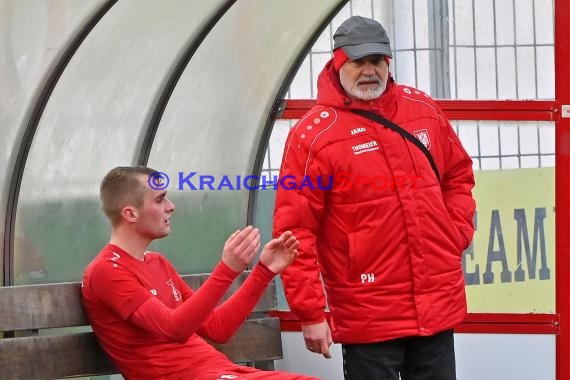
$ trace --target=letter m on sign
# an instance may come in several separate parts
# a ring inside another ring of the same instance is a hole
[[[541,267],[539,271],[539,280],[550,280],[550,270],[547,265],[546,247],[544,225],[544,220],[546,216],[546,208],[535,208],[534,229],[532,249],[532,253],[530,248],[525,209],[514,209],[514,218],[517,222],[517,269],[515,272],[515,281],[525,281],[525,272],[522,268],[522,251],[524,247],[526,261],[529,274],[529,279],[534,279],[536,275],[537,252],[540,246],[540,255]]]

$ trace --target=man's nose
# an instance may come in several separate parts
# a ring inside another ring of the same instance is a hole
[[[362,72],[363,74],[368,76],[375,75],[376,73],[375,67],[370,61],[366,60],[363,65],[362,68]]]
[[[167,212],[173,213],[175,210],[175,206],[173,202],[168,199],[167,199],[168,201]]]

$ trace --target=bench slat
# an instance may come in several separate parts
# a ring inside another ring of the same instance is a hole
[[[0,287],[0,331],[7,331],[78,326],[82,326],[87,324],[81,302],[80,283],[76,282],[71,283],[46,284],[4,287]],[[254,311],[264,312],[276,309],[275,284],[271,282]],[[195,290],[206,281],[208,274],[200,274],[198,275],[185,275],[181,277]],[[227,294],[232,294],[245,280],[250,272],[243,273],[235,280]]]
[[[0,339],[0,379],[34,379],[41,375],[45,379],[59,378],[67,376],[74,376],[117,373],[110,361],[99,345],[93,333],[80,333],[75,334],[52,336],[37,336],[21,338]]]
[[[118,373],[96,340],[93,333],[72,334],[0,339],[0,379],[9,379],[13,380],[37,378],[39,374],[46,379],[76,376],[85,376]],[[282,359],[281,335],[279,331],[279,319],[273,317],[247,320],[227,344],[213,344],[235,362],[243,362]]]

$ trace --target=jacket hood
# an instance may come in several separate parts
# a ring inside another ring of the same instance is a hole
[[[317,97],[317,104],[321,105],[350,110],[351,109],[358,109],[373,110],[382,114],[385,114],[384,110],[389,109],[390,104],[395,104],[395,99],[396,95],[394,89],[395,85],[394,80],[390,72],[388,75],[388,82],[385,91],[379,98],[369,101],[356,100],[349,97],[344,90],[340,82],[339,73],[334,67],[332,58],[327,63],[319,75],[317,85],[318,90]]]

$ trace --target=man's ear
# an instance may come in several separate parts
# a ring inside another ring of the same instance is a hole
[[[131,206],[126,206],[122,208],[121,213],[122,217],[127,221],[133,223],[137,221],[138,214],[135,208]]]

